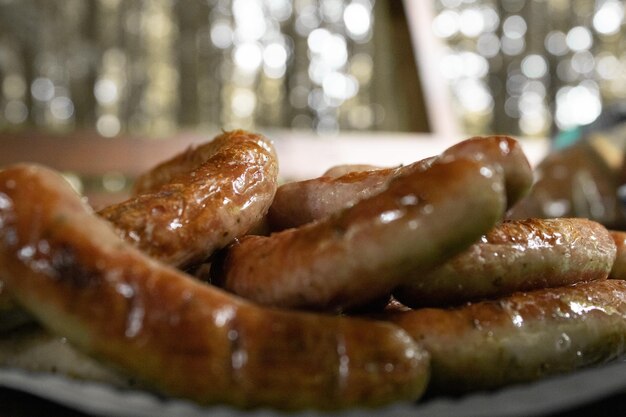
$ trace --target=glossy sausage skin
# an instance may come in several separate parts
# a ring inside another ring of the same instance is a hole
[[[320,178],[284,184],[278,188],[275,198],[268,212],[269,223],[272,230],[280,230],[301,225],[327,216],[383,191],[394,178],[427,169],[436,159],[465,157],[484,163],[498,163],[505,172],[507,192],[507,203],[509,208],[525,195],[531,187],[533,179],[530,165],[517,141],[507,136],[489,136],[487,137],[474,137],[463,141],[449,148],[439,156],[425,159],[403,167],[380,169],[370,169],[366,166],[367,170],[355,171],[349,166],[339,167],[326,173]]]
[[[414,271],[408,283],[394,292],[395,297],[404,304],[413,307],[454,305],[485,298],[494,298],[520,291],[561,286],[579,282],[606,279],[615,259],[615,245],[607,229],[599,223],[579,218],[559,218],[555,219],[532,219],[503,222],[490,231],[468,249],[431,272]]]
[[[268,211],[268,221],[271,230],[277,231],[300,226],[326,217],[331,214],[353,205],[359,201],[368,198],[381,192],[388,186],[391,180],[412,169],[417,170],[424,168],[429,164],[425,161],[420,161],[408,167],[392,168],[385,168],[374,170],[352,171],[336,176],[333,171],[318,178],[309,180],[286,183],[278,187],[274,200]]]
[[[388,319],[406,330],[431,353],[432,361],[432,379],[429,388],[434,393],[456,393],[497,388],[515,383],[535,380],[545,376],[569,371],[589,365],[606,362],[622,355],[626,349],[626,280],[602,280],[570,286],[515,294],[499,300],[478,302],[453,309],[424,308],[406,312],[388,312]]]
[[[344,310],[359,306],[389,293],[402,282],[410,271],[417,269],[431,269],[463,250],[496,224],[503,215],[505,207],[503,177],[499,171],[477,162],[462,158],[437,162],[423,172],[417,172],[396,178],[385,191],[319,221],[273,234],[268,237],[245,236],[229,247],[222,269],[221,285],[230,291],[265,305],[320,310]]]
[[[233,131],[224,133],[205,145],[187,151],[158,166],[137,181],[137,191],[141,193],[130,200],[105,208],[98,213],[114,225],[120,235],[149,255],[171,265],[183,267],[205,259],[216,250],[225,246],[238,236],[243,235],[264,217],[276,192],[278,168],[277,158],[270,142],[262,136],[242,131]]]
[[[497,163],[504,171],[507,199],[507,208],[509,209],[528,193],[533,183],[533,175],[531,166],[523,151],[521,145],[514,139],[508,136],[493,135],[495,136],[476,136],[460,142],[444,151],[440,159],[465,157],[484,163]]]
[[[80,349],[171,396],[188,398],[201,403],[222,402],[244,407],[266,406],[287,409],[374,406],[400,400],[416,400],[424,390],[428,373],[428,356],[405,332],[390,324],[367,320],[264,309],[194,279],[149,257],[117,236],[109,223],[94,214],[59,175],[43,167],[17,164],[0,172],[0,265],[1,277],[17,300],[49,330],[65,337]]]

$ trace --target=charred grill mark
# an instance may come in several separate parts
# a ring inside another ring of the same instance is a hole
[[[102,272],[88,266],[84,262],[80,260],[80,256],[76,253],[76,249],[70,245],[62,243],[49,254],[50,264],[55,279],[62,282],[66,283],[73,288],[80,290],[98,286],[103,279]]]

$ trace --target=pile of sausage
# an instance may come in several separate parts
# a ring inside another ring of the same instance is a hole
[[[278,162],[271,141],[256,134],[234,130],[162,163],[136,180],[133,198],[95,213],[57,172],[34,164],[17,164],[0,170],[0,292],[52,333],[63,336],[79,349],[166,395],[190,399],[202,404],[224,403],[247,408],[260,406],[284,409],[367,407],[417,400],[425,393],[458,393],[504,386],[611,360],[626,350],[626,280],[626,235],[582,218],[506,220],[506,212],[530,190],[534,175],[517,141],[505,136],[477,137],[461,142],[435,157],[397,168],[341,167],[315,179],[278,185]]]

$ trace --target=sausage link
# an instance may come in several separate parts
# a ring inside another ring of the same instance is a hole
[[[603,280],[550,289],[543,289],[525,293],[518,293],[502,299],[468,304],[455,309],[424,308],[406,312],[389,312],[387,319],[403,328],[430,352],[432,371],[430,389],[434,393],[455,393],[498,388],[515,383],[531,381],[539,378],[609,361],[622,355],[626,349],[626,280]]]
[[[150,258],[117,236],[109,223],[94,214],[59,175],[43,167],[17,164],[0,172],[0,261],[2,276],[12,295],[49,330],[65,337],[78,348],[171,396],[188,398],[201,403],[223,402],[244,407],[265,406],[288,409],[375,406],[399,400],[416,400],[424,390],[428,373],[428,355],[403,331],[391,324],[361,319],[264,309],[193,279],[184,273]]]
[[[270,142],[262,136],[242,131],[233,131],[222,134],[210,142],[195,149],[190,149],[157,167],[138,180],[137,190],[141,194],[124,202],[104,208],[99,214],[114,225],[120,235],[151,256],[171,265],[183,267],[205,259],[216,250],[225,246],[238,236],[243,235],[264,217],[276,192],[278,169],[277,159]]]
[[[343,310],[361,305],[389,293],[402,282],[411,270],[433,268],[466,248],[487,231],[503,216],[505,205],[502,173],[483,164],[466,159],[438,161],[422,173],[418,171],[396,178],[385,191],[358,203],[351,207],[319,221],[273,234],[268,237],[256,236],[245,236],[229,247],[222,268],[222,276],[216,282],[230,291],[265,305],[326,310]]]
[[[326,217],[335,212],[355,204],[362,199],[368,198],[384,190],[394,178],[427,169],[436,159],[455,158],[461,157],[474,159],[480,162],[499,163],[505,172],[507,192],[507,203],[509,208],[525,195],[531,187],[533,179],[530,165],[517,141],[507,136],[490,136],[486,137],[474,137],[461,142],[449,148],[438,157],[427,158],[404,167],[351,171],[349,167],[340,167],[335,171],[331,171],[319,178],[288,183],[280,186],[268,213],[269,226],[276,231],[299,226]],[[337,175],[344,171],[349,171],[343,175]]]
[[[362,200],[375,195],[386,189],[391,181],[399,176],[426,169],[435,159],[428,158],[403,167],[350,171],[338,175],[345,167],[341,167],[326,173],[321,177],[308,180],[287,183],[278,187],[275,197],[268,211],[268,220],[271,230],[278,231],[303,225],[328,216],[343,209],[350,207]]]
[[[181,153],[167,160],[160,163],[152,169],[136,178],[133,185],[133,194],[138,195],[148,193],[156,192],[163,186],[175,179],[181,177],[188,176],[190,172],[196,170],[221,151],[221,148],[227,143],[235,144],[244,142],[253,143],[262,148],[264,153],[276,159],[276,152],[270,140],[262,135],[249,132],[242,130],[235,130],[224,132],[216,137],[212,140],[197,146],[191,146]]]
[[[394,291],[394,296],[406,306],[417,307],[453,305],[485,298],[494,298],[520,291],[561,286],[583,281],[606,279],[614,262],[616,250],[615,245],[607,229],[599,223],[580,218],[532,219],[505,222],[497,226],[465,251],[432,272],[413,271],[406,284]]]
[[[470,158],[483,163],[497,163],[503,170],[505,175],[507,202],[507,208],[509,209],[528,193],[533,183],[533,175],[531,166],[523,151],[521,145],[514,139],[508,136],[493,135],[484,137],[480,136],[473,137],[460,142],[447,149],[440,158],[457,158],[461,157]]]

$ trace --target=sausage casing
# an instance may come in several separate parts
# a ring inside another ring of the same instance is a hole
[[[477,136],[462,141],[445,150],[440,157],[444,159],[464,157],[485,163],[497,163],[504,172],[507,201],[507,208],[511,208],[523,197],[528,193],[533,183],[533,175],[531,166],[519,142],[508,136],[492,135],[494,136]]]
[[[275,197],[268,211],[268,220],[271,230],[276,231],[300,226],[322,218],[355,204],[359,201],[377,194],[385,189],[391,180],[411,170],[417,170],[427,166],[428,161],[420,161],[408,167],[392,168],[383,168],[374,170],[350,171],[338,176],[332,171],[318,178],[307,180],[287,183],[278,187]],[[344,168],[338,168],[340,172]]]
[[[194,279],[149,257],[117,236],[109,223],[94,214],[59,175],[43,167],[17,164],[0,172],[0,261],[2,278],[15,298],[50,331],[63,336],[82,350],[169,395],[188,398],[203,403],[223,402],[245,407],[266,406],[289,409],[308,408],[338,408],[357,405],[374,406],[400,400],[416,400],[424,389],[428,373],[428,356],[405,332],[390,324],[361,319],[264,309]]]
[[[607,229],[597,222],[578,218],[558,218],[554,219],[530,219],[504,222],[498,225],[465,251],[431,272],[414,271],[407,283],[393,293],[397,299],[411,307],[438,306],[453,305],[485,298],[494,298],[520,291],[561,286],[583,281],[606,279],[614,262],[616,250],[615,245]]]
[[[626,280],[602,280],[568,286],[516,294],[497,300],[472,303],[453,309],[426,308],[409,311],[388,313],[388,319],[406,330],[429,351],[432,357],[432,376],[430,390],[440,393],[458,393],[486,389],[493,389],[514,383],[530,381],[546,376],[608,361],[622,355],[626,349]]]
[[[403,167],[374,169],[368,166],[362,166],[363,171],[355,171],[349,166],[340,166],[330,170],[321,177],[313,179],[288,183],[279,187],[268,213],[270,227],[274,230],[296,227],[327,216],[344,208],[349,207],[384,190],[394,178],[427,169],[437,159],[456,158],[460,157],[473,159],[483,163],[498,163],[505,173],[507,204],[510,208],[529,191],[533,181],[532,170],[519,143],[509,136],[489,136],[487,137],[475,137],[462,141],[447,149],[439,156],[424,159]]]
[[[132,243],[149,255],[171,265],[183,267],[205,259],[216,250],[225,246],[238,236],[243,235],[264,217],[276,192],[278,169],[278,162],[271,143],[262,136],[242,131],[225,132],[213,140],[195,149],[190,149],[161,164],[139,179],[135,190],[141,194],[124,202],[104,208],[99,214],[113,224],[123,238]]]
[[[222,285],[230,291],[265,305],[327,310],[341,310],[361,305],[389,293],[405,279],[410,270],[433,268],[466,248],[502,218],[506,206],[502,173],[481,163],[463,158],[454,160],[439,161],[423,172],[416,172],[396,178],[385,191],[359,202],[353,206],[324,219],[297,228],[275,233],[268,237],[256,236],[245,236],[229,247],[223,266]],[[467,221],[468,216],[472,216],[472,222]]]

